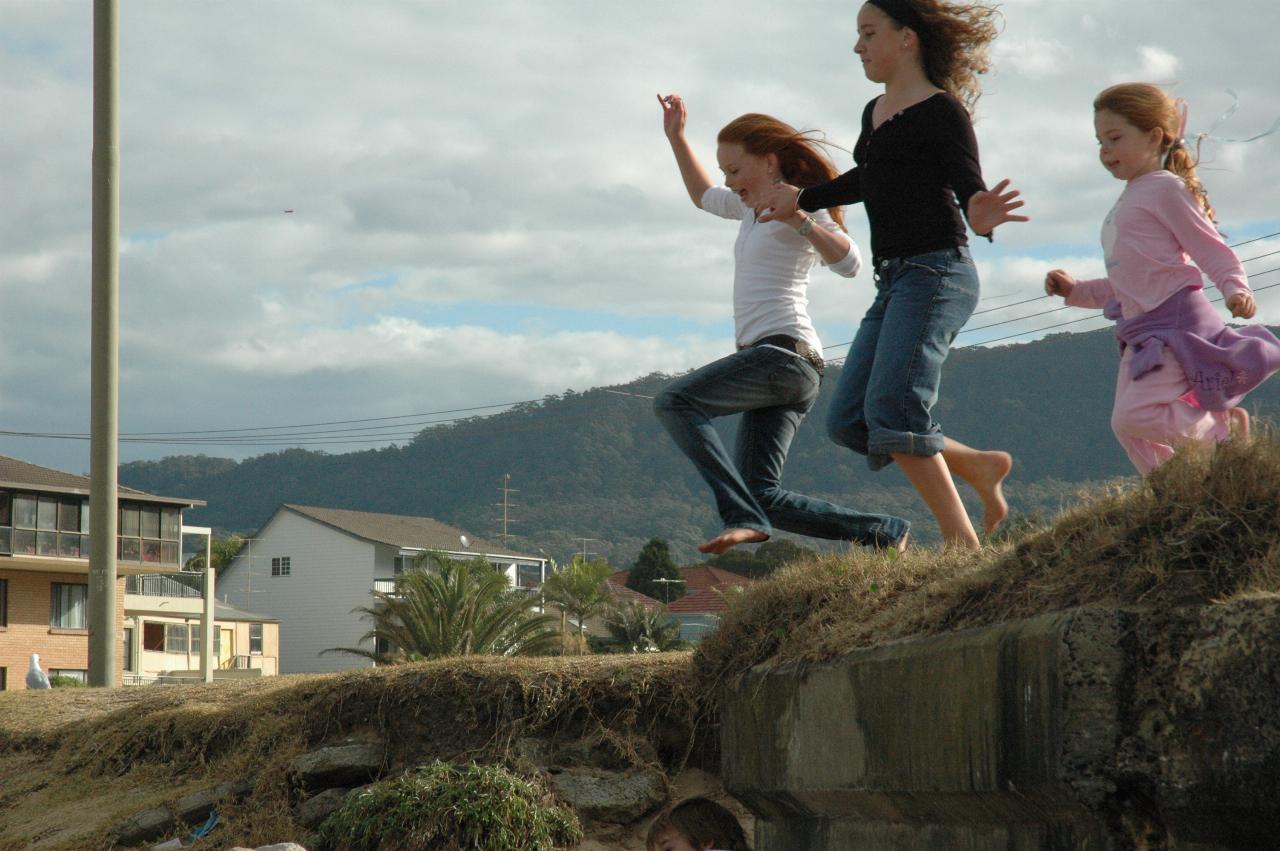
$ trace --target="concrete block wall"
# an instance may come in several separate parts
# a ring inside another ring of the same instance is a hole
[[[759,816],[756,839],[760,851],[987,849],[1229,848],[1270,846],[1280,817],[1280,599],[1267,598],[1168,612],[1080,609],[1012,623],[856,650],[824,665],[749,671],[722,696],[722,772],[727,788]]]

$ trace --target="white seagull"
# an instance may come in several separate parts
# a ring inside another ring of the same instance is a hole
[[[30,666],[27,674],[26,681],[27,688],[32,689],[48,689],[51,687],[49,679],[43,670],[41,670],[39,663],[39,657],[37,653],[31,653]]]

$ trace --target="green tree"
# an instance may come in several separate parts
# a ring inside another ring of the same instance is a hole
[[[224,567],[228,566],[245,544],[245,538],[237,534],[233,534],[225,538],[214,537],[210,544],[211,560],[216,574],[220,574]],[[203,570],[205,558],[203,553],[194,556],[185,563],[185,569],[192,571]]]
[[[675,581],[666,583],[655,581],[660,579],[673,580],[681,580],[678,568],[672,559],[667,541],[657,538],[651,538],[642,548],[630,573],[626,584],[628,588],[656,599],[668,602],[683,596],[686,590],[682,582]]]
[[[535,612],[537,598],[509,588],[509,580],[480,556],[471,561],[456,561],[439,552],[427,552],[420,555],[413,567],[398,576],[393,592],[374,592],[375,606],[353,608],[373,625],[359,642],[374,641],[374,649],[337,647],[322,652],[339,652],[369,658],[380,664],[462,655],[535,655],[555,650],[557,638],[553,617]],[[389,648],[380,652],[380,643]]]
[[[786,539],[777,538],[765,542],[754,548],[736,547],[709,560],[708,564],[748,577],[760,577],[769,575],[783,565],[812,558],[817,552]]]
[[[604,585],[606,579],[613,571],[606,561],[586,561],[580,556],[575,556],[569,566],[551,574],[542,586],[542,592],[547,601],[556,605],[566,614],[576,620],[578,625],[579,647],[583,646],[582,638],[586,619],[604,611],[609,601],[608,593]]]
[[[613,643],[625,652],[665,651],[686,648],[689,644],[679,639],[680,623],[665,610],[649,610],[638,599],[612,606],[604,622]]]

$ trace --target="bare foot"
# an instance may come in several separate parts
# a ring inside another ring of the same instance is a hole
[[[1250,436],[1250,417],[1247,411],[1241,407],[1234,407],[1228,411],[1230,422],[1231,431],[1234,437],[1247,441]]]
[[[739,544],[762,542],[769,539],[769,535],[759,530],[743,528],[734,528],[726,530],[716,537],[706,542],[698,547],[699,552],[718,555]]]
[[[968,481],[978,494],[983,504],[984,510],[983,520],[985,533],[990,534],[1008,515],[1009,509],[1002,490],[1002,483],[1011,470],[1013,463],[1012,455],[1002,451],[983,451],[978,453],[977,462]]]
[[[893,546],[898,555],[902,555],[909,547],[910,532],[908,529]]]

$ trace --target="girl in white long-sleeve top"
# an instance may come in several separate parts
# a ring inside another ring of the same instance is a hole
[[[716,186],[696,158],[684,135],[686,108],[679,95],[658,96],[664,112],[664,128],[692,203],[706,212],[740,222],[734,254],[734,307],[736,352],[673,381],[655,400],[655,413],[712,490],[723,524],[722,532],[699,547],[703,553],[720,553],[737,544],[767,541],[775,527],[802,535],[900,549],[906,545],[908,522],[898,517],[862,513],[782,488],[781,469],[798,426],[817,399],[823,366],[821,344],[807,311],[809,270],[820,262],[841,276],[853,277],[861,265],[860,253],[843,228],[839,209],[795,214],[781,221],[759,222],[756,215],[768,189],[780,180],[808,186],[834,177],[835,169],[809,136],[768,115],[746,114],[729,123],[718,135],[717,156],[725,184]],[[735,450],[731,457],[711,422],[715,417],[742,413]]]

